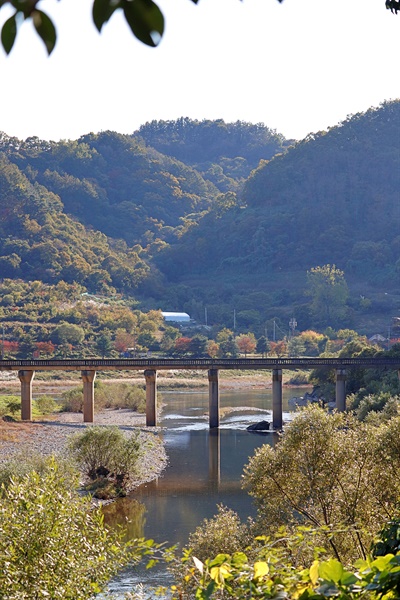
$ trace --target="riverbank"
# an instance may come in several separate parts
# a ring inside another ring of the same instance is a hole
[[[74,434],[81,432],[90,425],[83,423],[83,417],[81,413],[57,413],[41,420],[29,422],[10,422],[0,419],[0,463],[16,458],[23,460],[23,457],[33,455],[66,457],[69,437]],[[119,427],[124,433],[128,435],[139,428],[141,440],[146,451],[141,460],[140,471],[136,479],[131,485],[131,489],[157,478],[167,466],[167,458],[163,444],[157,437],[158,428],[146,429],[145,424],[145,415],[126,409],[118,410],[105,410],[95,414],[95,425],[111,425]],[[149,436],[155,436],[154,443],[148,444]]]

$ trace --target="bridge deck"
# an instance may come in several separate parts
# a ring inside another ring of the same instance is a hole
[[[371,357],[355,358],[303,358],[263,358],[215,359],[195,359],[187,358],[179,359],[171,358],[105,359],[94,358],[84,359],[64,359],[0,360],[0,371],[11,370],[32,370],[36,371],[57,370],[94,370],[98,371],[113,370],[206,370],[214,369],[235,370],[305,369],[323,367],[341,369],[352,367],[357,368],[383,368],[400,369],[400,357],[381,357],[375,358]]]

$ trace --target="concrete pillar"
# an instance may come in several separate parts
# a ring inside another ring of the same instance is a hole
[[[144,374],[146,382],[146,426],[156,426],[157,424],[157,374],[156,370],[145,370]]]
[[[219,407],[220,403],[219,386],[219,369],[208,369],[209,389],[209,428],[219,428]]]
[[[281,430],[283,426],[282,405],[282,369],[273,369],[272,374],[272,397],[273,419],[272,423],[273,429]]]
[[[342,412],[346,410],[346,369],[336,369],[336,407],[337,411]]]
[[[96,371],[86,370],[81,372],[83,383],[83,394],[84,398],[83,403],[83,412],[84,422],[90,423],[94,423],[94,383],[96,376]]]
[[[18,374],[21,384],[21,420],[28,421],[32,420],[32,382],[34,378],[35,372],[30,370],[19,370]]]

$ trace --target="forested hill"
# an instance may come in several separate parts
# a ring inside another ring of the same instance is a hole
[[[307,270],[319,265],[335,264],[344,271],[350,290],[346,325],[373,320],[378,313],[390,315],[391,307],[380,299],[392,297],[400,282],[400,101],[394,101],[350,118],[337,126],[293,144],[265,126],[181,119],[175,122],[151,122],[132,135],[105,132],[85,135],[76,141],[47,142],[34,137],[23,141],[0,133],[0,277],[78,282],[94,292],[116,289],[139,299],[143,307],[186,311],[201,321],[206,306],[212,322],[230,326],[235,308],[238,327],[257,329],[267,319],[297,316],[303,329],[314,325],[309,312],[310,299],[304,296]]]
[[[125,247],[125,252],[118,251],[103,233],[85,229],[83,225],[66,215],[59,197],[37,183],[31,183],[16,165],[11,163],[6,156],[0,154],[0,278],[20,278],[27,281],[35,279],[50,283],[61,281],[80,283],[91,290],[98,290],[112,286],[133,293],[139,283],[146,278],[149,268],[134,250]]]
[[[255,124],[239,121],[235,123],[226,123],[221,119],[212,121],[208,120],[199,121],[186,118],[182,118],[175,121],[153,121],[144,125],[135,133],[142,137],[145,142],[162,153],[172,156],[197,170],[207,179],[211,181],[222,191],[237,191],[253,169],[257,167],[260,160],[270,159],[277,154],[285,151],[291,142],[275,131],[262,124]]]
[[[306,271],[317,265],[334,264],[344,270],[348,283],[358,297],[399,288],[400,276],[400,102],[396,101],[352,117],[328,131],[313,135],[292,147],[287,152],[261,164],[247,180],[240,201],[232,203],[219,213],[210,211],[173,246],[160,257],[159,266],[169,280],[181,285],[203,287],[203,282],[216,301],[239,305],[245,310],[253,310],[259,302],[279,310],[285,304],[292,308],[305,300]],[[256,288],[258,295],[254,301],[249,297]]]
[[[220,189],[192,166],[160,152],[146,143],[142,136],[104,132],[97,134],[88,134],[75,141],[48,142],[35,137],[22,140],[0,133],[1,183],[0,200],[2,237],[0,241],[0,276],[42,279],[47,282],[56,282],[63,279],[69,283],[76,281],[94,292],[111,287],[131,294],[146,279],[147,289],[158,276],[151,267],[151,258],[167,245],[173,243],[220,200]],[[248,143],[241,147],[236,140],[235,152],[252,152],[266,157],[282,149],[283,137],[272,135],[266,155],[266,128],[254,127],[242,123],[234,126],[236,139],[242,132]],[[244,181],[242,169],[238,175],[222,176],[223,184],[235,188]],[[203,137],[204,124],[198,122],[199,138]],[[209,162],[217,159],[215,152],[209,152]],[[216,172],[221,166],[212,163],[211,171]],[[240,164],[248,160],[239,156],[235,158]]]
[[[193,169],[174,159],[147,148],[137,139],[112,132],[104,132],[99,134],[88,134],[76,141],[46,142],[32,137],[22,142],[4,135],[0,141],[0,148],[11,162],[15,163],[32,183],[39,183],[60,197],[66,213],[82,222],[85,226],[95,228],[110,237],[124,239],[128,244],[143,243],[152,232],[158,232],[163,227],[176,227],[182,224],[181,217],[207,209],[218,191],[210,182],[206,181]]]

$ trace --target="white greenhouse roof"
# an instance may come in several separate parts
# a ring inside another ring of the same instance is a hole
[[[162,312],[163,318],[167,321],[184,322],[188,322],[190,321],[190,317],[187,313],[181,312]]]

